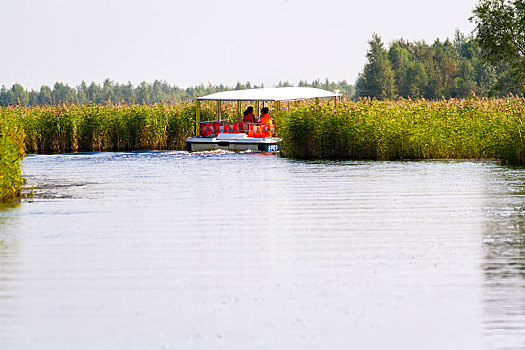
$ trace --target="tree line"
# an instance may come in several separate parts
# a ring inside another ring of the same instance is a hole
[[[121,84],[108,79],[101,84],[92,83],[88,85],[83,81],[76,88],[57,81],[52,88],[46,85],[41,86],[40,90],[26,90],[21,84],[15,84],[9,89],[4,86],[0,89],[0,106],[17,105],[27,106],[46,105],[52,105],[64,103],[69,103],[77,105],[92,104],[142,103],[149,104],[163,102],[179,102],[192,99],[197,96],[202,96],[216,92],[227,90],[232,88],[222,85],[200,85],[184,89],[174,86],[162,81],[156,80],[152,83],[143,82],[136,86],[131,83]],[[244,84],[238,83],[236,88],[243,89],[262,87],[248,82]]]
[[[0,106],[19,105],[23,106],[54,105],[64,103],[69,103],[77,105],[94,104],[107,104],[128,103],[150,104],[162,102],[171,103],[176,103],[193,99],[198,96],[202,96],[221,91],[247,89],[264,87],[264,85],[253,84],[249,82],[243,83],[238,82],[234,87],[222,85],[202,85],[186,88],[180,88],[162,81],[156,80],[152,83],[143,82],[136,86],[130,83],[122,84],[106,79],[101,85],[93,82],[89,85],[84,82],[74,88],[66,84],[58,82],[52,87],[44,85],[38,90],[27,90],[20,84],[14,84],[9,89],[4,86],[0,87]],[[301,80],[297,86],[316,87],[331,90],[339,89],[345,97],[353,97],[355,93],[354,86],[344,81],[332,82],[316,80],[310,82]],[[294,85],[284,80],[276,85],[281,87]]]
[[[446,39],[445,41],[435,40],[433,44],[429,45],[422,41],[410,42],[403,40],[397,40],[393,42],[386,48],[378,35],[374,34],[369,43],[369,49],[367,53],[367,62],[362,73],[358,78],[356,85],[357,96],[362,97],[382,98],[393,99],[401,97],[406,98],[423,98],[430,99],[498,96],[521,92],[509,83],[510,73],[508,65],[503,62],[492,63],[486,60],[482,49],[477,39],[472,36],[467,36],[457,31],[453,41]]]
[[[522,95],[525,91],[525,15],[525,0],[479,0],[469,20],[475,25],[473,33],[468,36],[456,31],[454,40],[436,41],[431,45],[421,42],[395,41],[386,48],[378,35],[374,34],[369,42],[369,49],[367,53],[367,62],[356,83],[356,96],[377,98],[422,97],[431,99],[478,96],[501,97],[509,94]]]

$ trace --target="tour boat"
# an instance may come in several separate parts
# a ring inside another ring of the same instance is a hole
[[[196,136],[186,138],[186,144],[188,152],[218,150],[272,152],[279,151],[279,144],[280,140],[275,133],[273,124],[251,123],[243,123],[241,112],[242,103],[254,104],[255,117],[259,117],[260,105],[264,106],[265,102],[273,102],[273,109],[271,116],[273,117],[281,111],[281,102],[288,102],[308,99],[333,98],[335,102],[342,94],[316,88],[304,87],[283,87],[279,88],[264,88],[228,91],[220,92],[196,98]],[[217,121],[201,121],[201,101],[216,101],[217,107]],[[221,121],[222,108],[221,103],[225,101],[237,102],[237,112],[239,121]]]

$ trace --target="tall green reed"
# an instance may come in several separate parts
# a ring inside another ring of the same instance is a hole
[[[169,104],[141,105],[135,105],[81,106],[66,105],[46,107],[30,107],[4,108],[0,113],[14,120],[25,132],[25,147],[28,152],[50,152],[54,153],[84,151],[112,151],[158,149],[183,149],[185,139],[193,134],[195,129],[195,104],[183,104],[173,105]]]
[[[13,199],[19,196],[23,179],[21,175],[20,160],[25,156],[23,140],[25,135],[14,119],[8,117],[3,113],[0,112],[0,202]]]
[[[336,106],[330,103],[300,105],[280,114],[278,122],[280,135],[283,140],[281,146],[283,155],[287,157],[329,159],[370,159],[387,160],[410,159],[459,159],[463,158],[480,159],[492,158],[515,164],[525,164],[525,147],[523,117],[525,110],[525,99],[511,97],[507,99],[474,99],[429,101],[423,100],[376,101],[367,99],[358,101],[340,103]]]
[[[340,159],[423,159],[492,158],[515,164],[525,164],[525,147],[523,117],[525,110],[525,99],[510,97],[505,99],[475,99],[427,101],[423,99],[391,101],[364,100],[338,103],[291,103],[291,109],[277,114],[275,118],[277,132],[282,139],[281,146],[283,156],[299,158]],[[25,148],[28,152],[111,151],[154,149],[183,149],[185,139],[195,133],[195,103],[182,103],[181,104],[82,106],[65,105],[46,107],[12,107],[0,109],[0,116],[23,131]],[[217,107],[213,104],[201,104],[201,120],[215,120]],[[223,116],[235,115],[236,104],[224,105]]]

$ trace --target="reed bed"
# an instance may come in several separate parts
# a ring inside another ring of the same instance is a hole
[[[32,153],[56,153],[86,151],[120,151],[164,149],[175,149],[180,150],[185,148],[185,139],[195,134],[195,121],[196,107],[195,103],[161,104],[150,105],[131,104],[113,105],[65,105],[26,107],[10,107],[0,108],[0,117],[10,120],[25,132],[24,142],[26,151]],[[217,120],[217,105],[212,102],[202,102],[200,112],[202,121]],[[222,103],[222,120],[238,121],[237,103]]]
[[[195,105],[187,103],[180,104],[132,105],[82,106],[64,105],[41,107],[14,107],[0,109],[0,114],[4,117],[15,121],[25,133],[24,143],[26,151],[34,153],[39,152],[48,152],[55,153],[85,151],[120,151],[158,149],[183,149],[185,139],[194,133],[195,125]],[[205,109],[201,112],[205,115],[212,112]]]
[[[503,99],[454,99],[431,101],[422,99],[414,100],[382,101],[366,99],[358,101],[340,102],[334,106],[333,100],[318,104],[311,102],[295,102],[281,105],[283,109],[274,115],[278,136],[282,138],[281,148],[284,156],[293,158],[394,160],[395,159],[496,159],[515,164],[525,164],[525,154],[523,134],[523,118],[525,111],[525,98],[510,97]],[[25,151],[32,152],[120,151],[154,149],[184,149],[186,137],[194,135],[195,103],[178,104],[82,106],[64,105],[44,107],[16,107],[0,108],[0,119],[17,135],[15,141],[6,141],[19,145],[22,135]],[[213,103],[201,103],[201,120],[216,120],[216,105]],[[236,104],[223,104],[223,118],[237,119]]]
[[[0,202],[13,199],[20,195],[21,187],[23,183],[23,179],[21,175],[20,160],[25,156],[24,149],[24,133],[14,120],[0,115]]]
[[[277,121],[277,127],[283,140],[281,144],[282,154],[287,157],[307,159],[359,159],[382,160],[417,159],[495,159],[514,164],[525,164],[523,118],[525,111],[525,99],[514,97],[503,99],[454,99],[433,101],[419,100],[381,101],[367,99],[358,101],[338,103],[335,107],[332,103],[316,104],[312,103],[295,107],[281,113]]]

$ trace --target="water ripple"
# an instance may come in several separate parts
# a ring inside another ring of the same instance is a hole
[[[457,161],[393,162],[342,161],[297,161],[256,153],[205,152],[199,153],[153,151],[149,152],[31,155],[23,161],[24,173],[35,195],[0,210],[0,349],[178,348],[189,349],[337,349],[346,348],[381,349],[522,349],[525,344],[525,244],[525,171],[492,163]]]

